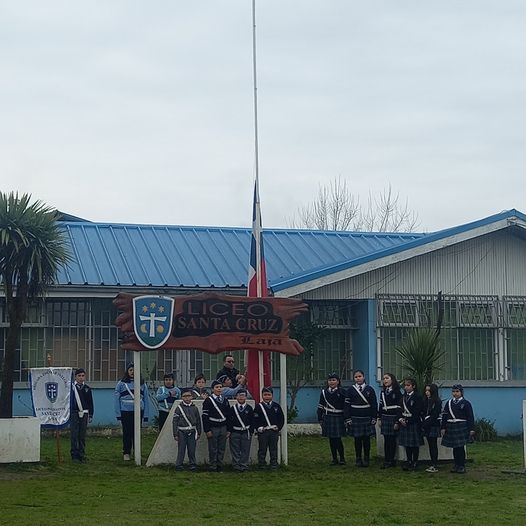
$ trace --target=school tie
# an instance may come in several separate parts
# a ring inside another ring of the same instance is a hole
[[[362,392],[363,388],[363,386],[361,385],[359,385],[359,391]]]

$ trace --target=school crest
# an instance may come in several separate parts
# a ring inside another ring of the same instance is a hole
[[[162,296],[139,296],[133,298],[133,309],[134,331],[137,338],[142,345],[149,349],[155,349],[163,345],[170,336],[172,329],[172,324],[175,301],[173,298]]]
[[[45,389],[46,395],[48,399],[51,403],[55,403],[57,399],[58,395],[58,383],[56,382],[46,382],[45,385]]]

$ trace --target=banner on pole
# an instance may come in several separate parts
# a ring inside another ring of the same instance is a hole
[[[34,368],[30,369],[29,380],[34,414],[39,419],[42,426],[56,428],[65,426],[69,422],[70,414],[70,399],[72,380],[72,368],[68,367],[47,367],[45,368]]]

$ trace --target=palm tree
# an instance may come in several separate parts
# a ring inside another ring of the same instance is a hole
[[[30,203],[31,195],[25,194],[19,197],[18,193],[0,193],[0,279],[5,292],[6,305],[9,324],[7,331],[6,345],[2,367],[2,383],[0,397],[0,418],[12,418],[12,399],[16,350],[19,340],[21,327],[27,316],[28,304],[31,299],[42,295],[55,280],[59,268],[69,262],[70,258],[63,234],[56,220],[56,211],[39,201]]]

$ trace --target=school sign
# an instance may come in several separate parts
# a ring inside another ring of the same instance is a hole
[[[150,295],[146,296],[135,296],[121,292],[114,298],[114,303],[120,312],[115,323],[123,334],[122,349],[135,351],[169,349],[183,350],[195,349],[214,354],[237,349],[272,351],[292,355],[299,355],[304,350],[297,341],[289,337],[289,322],[308,309],[308,306],[300,300],[287,298],[253,298],[212,293],[171,297]]]

